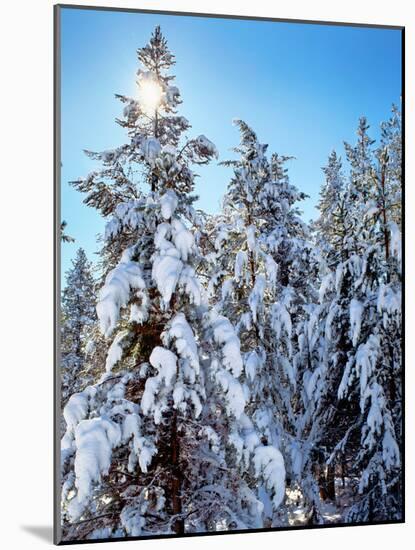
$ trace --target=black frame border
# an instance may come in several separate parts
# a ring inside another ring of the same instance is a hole
[[[54,466],[53,501],[53,541],[55,545],[91,544],[107,542],[123,542],[143,540],[188,538],[223,535],[265,533],[269,532],[290,531],[398,524],[405,524],[406,508],[406,493],[405,489],[406,479],[406,423],[405,372],[406,368],[405,353],[405,337],[406,333],[405,312],[405,241],[405,157],[406,153],[405,132],[405,26],[297,19],[239,15],[161,10],[69,4],[54,4],[53,9],[53,135],[53,152],[54,248],[53,254],[54,268],[54,347],[53,354],[54,358],[53,379],[54,392],[53,401],[53,416],[54,420],[53,433]],[[65,541],[61,540],[61,524],[60,501],[61,490],[60,467],[60,449],[59,428],[61,412],[60,344],[61,280],[61,249],[60,234],[61,212],[61,26],[60,14],[62,9],[71,9],[93,11],[104,11],[176,16],[200,17],[204,18],[242,20],[333,26],[386,29],[401,31],[401,102],[402,124],[402,206],[402,313],[403,323],[402,348],[403,432],[404,436],[401,445],[402,467],[402,519],[373,522],[362,522],[299,526],[291,526],[212,532],[188,533],[182,535],[172,534]]]

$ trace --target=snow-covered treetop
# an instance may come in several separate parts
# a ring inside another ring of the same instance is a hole
[[[92,263],[89,261],[83,248],[79,248],[76,253],[75,257],[72,261],[72,266],[66,273],[66,284],[63,290],[63,306],[71,304],[71,305],[76,306],[80,309],[85,308],[89,304],[93,303],[94,299],[94,281],[92,273]]]
[[[151,71],[160,75],[165,71],[175,64],[174,55],[169,51],[166,38],[163,35],[159,26],[157,26],[152,34],[152,35],[148,44],[142,48],[137,50],[137,55],[140,62]]]
[[[372,145],[376,142],[369,136],[368,131],[370,127],[367,121],[366,117],[360,117],[357,132],[358,138],[355,147],[346,142],[344,143],[347,159],[351,167],[351,193],[355,187],[355,196],[361,195],[365,201],[368,195],[368,184],[367,180],[370,176],[373,165],[373,156]]]
[[[141,65],[137,72],[137,97],[115,96],[124,104],[123,115],[117,122],[128,131],[129,142],[114,149],[100,152],[85,151],[90,158],[101,163],[101,168],[93,171],[85,177],[72,182],[75,188],[86,194],[84,201],[87,205],[98,209],[103,216],[112,215],[119,204],[139,200],[145,188],[135,180],[135,174],[144,172],[144,179],[153,192],[161,191],[165,188],[173,188],[179,193],[188,193],[193,190],[195,174],[189,168],[188,164],[204,164],[218,156],[215,146],[203,135],[190,139],[180,144],[182,135],[190,128],[190,123],[184,117],[177,114],[177,107],[182,103],[179,88],[171,83],[175,77],[168,71],[174,64],[174,56],[169,51],[166,40],[157,26],[148,44],[138,50],[137,55]],[[187,204],[191,203],[195,199],[187,198]]]
[[[345,177],[342,171],[342,160],[334,149],[329,155],[327,165],[322,168],[325,178],[325,182],[322,187],[320,193],[320,198],[318,206],[320,213],[319,217],[314,224],[314,228],[319,232],[318,241],[320,247],[325,248],[329,245],[330,249],[330,253],[341,254],[346,233],[345,208],[345,190],[346,182]]]

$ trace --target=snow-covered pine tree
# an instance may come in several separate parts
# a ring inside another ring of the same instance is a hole
[[[398,106],[392,105],[392,113],[389,119],[381,125],[382,134],[381,141],[382,147],[387,149],[388,159],[388,175],[387,182],[390,188],[388,193],[390,201],[389,207],[392,220],[401,228],[402,210],[402,189],[403,185],[402,178],[402,116]]]
[[[79,248],[70,268],[66,274],[66,285],[62,293],[61,351],[61,374],[62,402],[65,404],[70,396],[81,389],[85,381],[81,373],[85,366],[86,346],[89,332],[97,319],[95,307],[96,303],[92,265],[83,249]]]
[[[62,441],[63,513],[66,539],[77,539],[177,533],[249,527],[258,522],[261,504],[227,464],[236,451],[229,438],[239,430],[244,413],[245,398],[239,380],[242,368],[238,337],[227,319],[208,309],[197,271],[202,260],[197,241],[199,218],[193,207],[194,174],[189,166],[204,164],[217,156],[216,148],[204,135],[183,141],[182,135],[190,126],[187,120],[175,113],[181,96],[169,72],[174,59],[158,26],[148,45],[137,51],[141,66],[138,73],[139,100],[119,96],[124,105],[124,118],[118,122],[128,130],[129,142],[115,150],[88,154],[103,163],[104,168],[73,184],[87,194],[85,202],[110,218],[106,228],[104,257],[108,257],[111,270],[107,273],[97,307],[102,332],[113,339],[106,360],[105,373],[97,383],[72,397],[64,410],[68,429]],[[257,457],[257,470],[266,483],[271,475],[268,456]],[[129,176],[141,171],[148,188],[138,186]],[[246,419],[243,434],[248,439],[251,431]]]
[[[359,244],[368,241],[372,222],[371,218],[367,214],[367,210],[371,208],[373,201],[373,180],[372,176],[374,168],[374,151],[373,147],[375,140],[371,138],[368,132],[370,127],[365,116],[359,118],[357,133],[357,143],[353,146],[346,142],[344,144],[347,160],[350,166],[349,182],[347,191],[351,208],[349,208],[348,216],[351,226],[348,237],[349,242],[347,246],[353,250],[357,255],[362,252],[359,248]],[[357,234],[352,228],[359,226],[361,233]]]
[[[271,214],[268,218],[268,230],[264,236],[267,249],[278,267],[275,283],[274,302],[271,307],[271,331],[269,336],[270,358],[273,371],[272,377],[275,408],[275,416],[278,420],[283,449],[285,453],[290,490],[288,496],[298,495],[295,499],[290,498],[286,500],[285,512],[291,515],[292,509],[297,507],[299,494],[306,521],[314,522],[319,519],[317,511],[320,505],[320,500],[316,475],[316,464],[319,460],[319,450],[316,444],[319,436],[318,428],[310,430],[309,418],[311,405],[305,388],[314,351],[310,328],[313,324],[316,314],[315,305],[317,300],[315,283],[317,274],[316,263],[307,225],[302,221],[301,212],[297,204],[307,197],[290,182],[286,163],[291,157],[273,154],[271,158],[272,182],[264,188],[265,211]]]
[[[371,170],[370,201],[364,204],[365,213],[364,222],[368,239],[360,245],[361,255],[351,257],[354,296],[350,303],[350,315],[351,335],[354,351],[349,360],[338,393],[341,398],[355,399],[359,406],[361,415],[359,419],[360,447],[355,457],[356,463],[360,468],[359,497],[349,512],[349,518],[352,522],[356,517],[364,521],[391,519],[400,519],[402,511],[401,490],[402,394],[401,380],[402,376],[401,343],[402,339],[401,284],[401,244],[400,229],[395,219],[399,220],[401,168],[395,152],[399,150],[399,130],[388,135],[383,133],[382,142],[374,154],[378,165]],[[389,146],[393,153],[389,157]],[[399,123],[396,118],[392,125]],[[357,226],[355,230],[362,232]]]
[[[350,275],[346,272],[343,278],[336,279],[336,267],[348,259],[350,251],[347,245],[350,237],[349,206],[348,202],[349,196],[345,193],[346,181],[342,168],[342,161],[334,150],[329,156],[327,165],[322,168],[325,178],[320,194],[319,209],[320,215],[313,225],[315,245],[312,256],[312,263],[315,274],[315,285],[320,291],[308,305],[304,334],[306,342],[304,360],[308,365],[303,380],[303,390],[307,405],[301,420],[303,432],[308,434],[307,472],[304,476],[303,488],[307,483],[311,496],[312,510],[310,521],[319,523],[324,522],[322,501],[327,500],[336,501],[335,483],[335,469],[339,465],[344,473],[346,467],[345,456],[339,452],[336,456],[337,463],[329,460],[335,445],[349,427],[353,416],[347,404],[337,402],[337,391],[351,347],[349,328]],[[336,288],[336,301],[327,289],[330,285]]]
[[[301,219],[296,203],[304,198],[304,194],[300,192],[290,183],[285,163],[290,158],[273,154],[269,162],[265,154],[267,146],[260,144],[253,130],[242,121],[237,121],[241,136],[241,144],[235,149],[239,156],[238,160],[224,163],[234,168],[234,175],[228,187],[223,212],[211,219],[209,234],[205,241],[212,267],[211,272],[210,293],[217,306],[236,325],[244,357],[244,381],[249,400],[247,409],[255,427],[267,445],[283,449],[290,478],[296,489],[301,482],[305,467],[299,459],[301,455],[302,417],[307,406],[302,380],[306,367],[304,361],[306,350],[304,334],[308,301],[314,297],[311,255],[312,250],[307,238],[307,228]],[[265,488],[259,485],[259,493],[264,505],[265,524],[279,525],[281,510],[273,511]],[[312,467],[312,456],[307,464]]]
[[[340,259],[343,248],[343,243],[347,235],[346,216],[344,200],[345,178],[342,169],[342,160],[333,149],[328,158],[328,162],[326,166],[322,168],[325,178],[325,182],[322,187],[320,193],[320,199],[318,204],[319,216],[317,220],[313,223],[313,228],[317,237],[321,236],[321,240],[316,243],[324,249],[321,252],[326,260],[335,264]]]
[[[333,412],[327,423],[328,448],[333,449],[327,463],[332,464],[339,460],[348,462],[347,474],[351,480],[357,476],[359,483],[355,490],[354,502],[346,519],[350,521],[370,521],[401,517],[400,485],[401,397],[401,342],[400,235],[398,226],[392,219],[393,212],[396,217],[396,181],[400,181],[400,174],[389,163],[388,146],[386,137],[375,153],[364,145],[374,143],[365,135],[368,125],[360,121],[357,147],[347,147],[348,156],[352,156],[350,180],[344,192],[338,194],[337,211],[343,210],[341,223],[347,228],[344,238],[337,244],[331,243],[333,251],[331,258],[338,258],[337,264],[330,266],[322,281],[320,295],[322,316],[316,332],[324,335],[324,352],[320,363],[311,376],[308,391],[315,401],[327,402],[327,396],[333,395],[333,383],[337,386],[338,401],[330,404]],[[332,218],[333,226],[338,219]]]

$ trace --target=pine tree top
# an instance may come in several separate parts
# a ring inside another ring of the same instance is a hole
[[[156,26],[147,45],[137,50],[137,55],[139,60],[145,68],[156,73],[160,77],[162,71],[168,70],[171,66],[175,64],[175,57],[169,50],[166,39],[162,33],[160,26]]]

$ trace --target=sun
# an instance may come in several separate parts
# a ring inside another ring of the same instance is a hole
[[[159,83],[155,80],[146,79],[139,82],[139,100],[144,112],[149,116],[154,115],[156,110],[160,106],[163,90]]]

